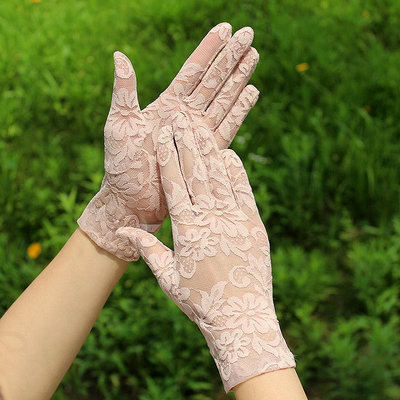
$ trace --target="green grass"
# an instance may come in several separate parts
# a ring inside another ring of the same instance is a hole
[[[112,52],[119,49],[131,57],[138,77],[139,100],[143,109],[166,87],[197,43],[214,24],[228,20],[236,29],[249,24],[256,30],[254,44],[261,56],[252,82],[262,92],[257,106],[248,117],[232,146],[244,160],[271,241],[276,304],[284,334],[297,358],[299,374],[311,400],[395,400],[400,398],[400,301],[400,126],[400,3],[396,0],[284,0],[178,1],[80,0],[39,2],[8,0],[0,3],[0,267],[0,310],[1,314],[55,254],[76,227],[76,219],[100,185],[103,173],[103,128],[110,101],[113,73]],[[88,339],[55,396],[58,400],[75,399],[205,400],[225,398],[219,377],[203,338],[194,325],[164,296],[143,261],[131,266],[114,291]],[[27,258],[26,247],[37,240],[44,248],[37,260]],[[168,223],[158,235],[170,245]],[[309,70],[298,73],[296,65],[307,62]]]

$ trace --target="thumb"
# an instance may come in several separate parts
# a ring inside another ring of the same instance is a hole
[[[105,163],[105,171],[111,174],[119,174],[126,171],[132,167],[132,159],[136,148],[142,146],[146,135],[144,120],[140,110],[138,100],[136,88],[136,77],[131,62],[125,55],[120,52],[114,52],[114,59],[115,70],[114,77],[114,84],[111,105],[107,120],[104,129]]]
[[[120,89],[125,89],[128,95],[128,98],[132,104],[128,104],[130,108],[140,110],[137,97],[137,84],[135,72],[131,62],[127,56],[117,50],[114,54],[114,85],[113,92],[116,93],[120,91]]]
[[[127,238],[135,248],[136,248],[140,255],[146,262],[156,276],[160,268],[165,268],[164,262],[168,259],[173,260],[173,252],[161,242],[153,235],[141,229],[130,227],[124,227],[118,229],[116,233],[119,237]]]
[[[153,235],[143,230],[130,227],[117,229],[117,235],[127,238],[134,245],[149,267],[156,278],[160,287],[168,297],[170,297],[183,311],[189,315],[182,304],[182,300],[188,299],[190,292],[188,288],[179,288],[179,275],[177,271],[173,251],[168,248],[163,244]]]

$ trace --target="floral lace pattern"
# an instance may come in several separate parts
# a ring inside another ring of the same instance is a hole
[[[121,228],[118,234],[131,240],[154,273],[162,289],[199,327],[206,339],[227,391],[242,382],[261,373],[295,366],[294,358],[289,350],[281,333],[273,304],[272,279],[268,236],[260,218],[244,166],[232,150],[219,150],[212,131],[198,130],[185,114],[179,113],[173,118],[172,127],[164,127],[157,146],[157,160],[160,167],[161,178],[171,218],[174,243],[174,252],[167,248],[152,235],[142,230],[133,228]]]
[[[227,148],[247,114],[254,105],[258,96],[258,91],[251,85],[246,85],[258,61],[258,53],[251,46],[253,35],[251,28],[242,28],[232,38],[230,24],[222,23],[213,28],[189,58],[169,87],[151,104],[141,111],[138,103],[135,74],[129,59],[119,51],[114,54],[115,78],[111,105],[104,131],[105,157],[105,175],[100,190],[88,205],[78,221],[80,228],[88,234],[98,245],[122,259],[129,261],[138,258],[137,253],[126,239],[117,236],[115,232],[119,227],[134,226],[152,232],[157,231],[168,212],[156,162],[156,147],[162,127],[170,125],[172,117],[177,111],[183,111],[201,129],[211,129],[220,148]],[[222,225],[214,229],[223,229]]]

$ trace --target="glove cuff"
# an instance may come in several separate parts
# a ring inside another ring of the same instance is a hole
[[[219,371],[226,392],[230,391],[239,384],[251,378],[264,373],[297,366],[293,355],[290,351],[283,337],[280,329],[278,319],[270,320],[271,331],[261,334],[256,331],[246,333],[241,329],[236,329],[222,332],[217,335],[203,332],[207,341],[212,355]]]
[[[136,261],[139,257],[138,250],[134,249],[128,238],[117,235],[116,232],[120,227],[139,227],[139,221],[137,216],[132,214],[128,215],[122,214],[112,201],[109,201],[108,190],[104,185],[101,189],[89,203],[77,221],[80,228],[99,246],[120,259],[127,261]]]

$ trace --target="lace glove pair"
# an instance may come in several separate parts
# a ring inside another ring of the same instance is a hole
[[[158,140],[160,131],[163,126],[170,126],[173,114],[182,110],[201,129],[211,129],[220,148],[227,148],[247,114],[254,105],[258,96],[258,90],[250,85],[246,85],[258,61],[258,53],[251,45],[253,38],[252,28],[243,28],[231,37],[231,26],[227,23],[221,23],[210,31],[189,58],[169,87],[151,104],[141,111],[138,104],[135,73],[129,59],[119,51],[114,54],[115,78],[111,106],[104,132],[105,154],[105,174],[100,190],[90,202],[78,221],[79,226],[96,244],[122,259],[129,261],[136,259],[138,255],[127,239],[116,235],[117,228],[128,226],[138,227],[149,232],[157,231],[168,212],[157,167],[155,146]]]
[[[261,373],[295,366],[294,359],[287,346],[281,332],[274,308],[272,292],[272,277],[268,237],[260,217],[245,170],[238,156],[231,150],[219,150],[212,130],[199,128],[184,114],[178,113],[173,117],[172,126],[163,127],[158,138],[156,153],[163,187],[171,219],[174,244],[173,252],[151,234],[138,228],[120,228],[116,234],[128,238],[152,270],[161,288],[200,329],[205,337],[227,391],[242,382]]]

